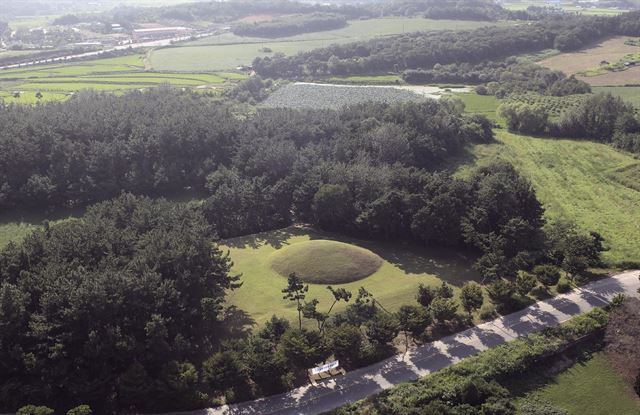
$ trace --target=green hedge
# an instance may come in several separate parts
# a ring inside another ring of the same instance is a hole
[[[558,327],[524,337],[488,350],[412,383],[403,384],[384,392],[379,395],[336,410],[335,415],[359,414],[382,415],[392,414],[398,415],[423,413],[424,408],[438,406],[440,413],[458,413],[464,407],[464,413],[475,408],[482,408],[501,399],[510,401],[503,396],[486,396],[471,403],[468,399],[469,379],[473,379],[478,382],[503,383],[510,378],[524,373],[545,358],[560,353],[577,341],[605,327],[608,321],[608,313],[602,309],[595,309],[588,313],[574,318]],[[515,409],[507,409],[506,413],[514,413]]]

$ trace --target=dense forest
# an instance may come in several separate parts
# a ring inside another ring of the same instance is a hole
[[[406,70],[430,70],[436,65],[460,64],[464,63],[473,64],[504,59],[510,56],[555,48],[564,51],[575,50],[607,36],[623,34],[633,36],[640,36],[640,11],[613,17],[560,16],[520,25],[503,27],[489,27],[468,31],[455,31],[423,32],[373,39],[368,41],[337,45],[289,56],[280,55],[255,59],[254,67],[261,76],[273,78],[298,78],[382,73],[391,72],[401,73]]]
[[[211,247],[212,231],[201,215],[187,207],[163,201],[155,202],[124,195],[118,199],[92,207],[82,219],[48,227],[31,235],[19,246],[11,245],[0,254],[0,368],[3,384],[0,390],[0,409],[13,410],[27,403],[45,403],[56,408],[67,408],[89,402],[97,413],[107,413],[119,409],[143,407],[152,410],[181,409],[204,403],[198,398],[197,372],[192,362],[199,362],[223,340],[216,322],[226,290],[234,287],[237,279],[229,274],[230,260],[218,250]]]
[[[347,21],[345,17],[340,15],[324,13],[313,13],[305,15],[296,15],[264,22],[248,23],[243,23],[232,27],[232,33],[242,36],[249,36],[266,38],[291,36],[302,33],[315,32],[338,29],[347,25]]]
[[[331,350],[350,367],[368,364],[392,352],[388,345],[401,329],[419,336],[431,323],[446,331],[467,324],[446,286],[437,292],[423,287],[416,295],[420,306],[410,305],[391,315],[381,310],[372,293],[332,290],[336,302],[353,300],[345,312],[330,316],[311,298],[298,310],[301,318],[317,321],[318,330],[302,329],[276,317],[259,332],[243,341],[232,342],[219,322],[232,310],[222,309],[226,292],[241,282],[229,273],[230,260],[214,246],[216,238],[248,234],[303,221],[322,229],[377,239],[463,248],[477,255],[476,267],[490,286],[489,297],[505,311],[517,305],[518,270],[532,271],[546,284],[555,285],[561,267],[573,276],[598,263],[603,239],[566,224],[545,225],[543,210],[529,182],[507,163],[488,164],[463,180],[441,171],[443,163],[472,143],[488,143],[493,139],[492,125],[485,117],[464,115],[458,101],[446,100],[397,105],[365,104],[338,111],[261,110],[249,117],[235,115],[229,106],[187,93],[161,89],[145,93],[131,92],[122,97],[95,93],[78,94],[68,102],[31,107],[7,106],[0,108],[2,126],[0,171],[3,209],[43,206],[78,206],[119,196],[90,208],[83,218],[45,227],[18,244],[11,244],[0,253],[0,368],[4,374],[0,397],[0,410],[13,410],[30,402],[65,409],[86,403],[100,412],[185,409],[211,405],[223,393],[229,402],[281,391],[292,386],[304,369],[326,358]],[[180,204],[119,193],[123,191],[156,196],[190,188],[205,192],[202,204]],[[471,285],[462,301],[471,311],[482,305],[482,291]],[[304,294],[304,285],[293,275],[284,291],[292,300]]]
[[[469,20],[492,21],[511,17],[510,12],[491,0],[433,0],[427,1],[403,0],[401,1],[385,2],[372,6],[379,10],[380,14],[388,16],[405,16],[422,15],[427,18],[436,19]]]

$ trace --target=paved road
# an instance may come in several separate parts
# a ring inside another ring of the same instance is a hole
[[[183,413],[185,415],[247,415],[251,414],[274,415],[319,414],[378,393],[400,383],[415,380],[482,351],[524,335],[557,325],[575,316],[589,311],[595,307],[607,305],[616,294],[638,295],[637,291],[640,286],[640,271],[632,271],[601,280],[568,293],[535,304],[525,309],[428,344],[423,345],[408,353],[406,357],[395,356],[373,365],[353,371],[318,386],[303,386],[287,393],[253,401],[212,409]]]

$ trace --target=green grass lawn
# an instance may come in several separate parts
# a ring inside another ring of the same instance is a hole
[[[604,259],[614,264],[626,261],[640,261],[640,192],[630,184],[629,172],[639,171],[640,162],[627,153],[619,151],[608,145],[584,141],[536,138],[516,135],[503,130],[497,130],[497,143],[475,146],[472,151],[473,162],[464,166],[458,173],[464,175],[475,165],[481,165],[497,159],[503,159],[512,163],[527,177],[531,180],[546,211],[546,216],[550,219],[563,218],[573,220],[585,229],[597,231],[604,236],[611,250],[604,253]]]
[[[382,36],[428,30],[463,29],[471,29],[487,26],[491,23],[484,22],[445,20],[434,20],[419,18],[384,18],[382,19],[358,20],[349,22],[348,26],[337,30],[309,33],[284,38],[270,39],[243,37],[229,33],[201,39],[174,47],[158,49],[151,53],[150,60],[152,67],[157,70],[224,70],[251,63],[256,56],[270,56],[278,52],[290,55],[300,52],[328,46],[335,43],[345,43]],[[512,24],[507,22],[499,22],[490,24],[499,25]],[[262,52],[264,48],[272,49],[271,53]]]
[[[400,243],[387,243],[363,241],[306,229],[288,228],[286,229],[222,241],[222,249],[228,248],[233,262],[233,272],[242,274],[243,286],[228,294],[228,304],[235,306],[248,313],[258,324],[262,324],[274,314],[287,318],[293,321],[297,319],[297,313],[293,304],[283,299],[281,291],[287,284],[287,279],[271,268],[271,255],[281,248],[312,240],[334,240],[355,245],[372,251],[384,259],[381,267],[369,277],[355,282],[339,285],[351,291],[355,294],[361,286],[372,292],[385,308],[394,310],[405,304],[415,303],[415,294],[420,283],[433,286],[439,285],[443,280],[453,284],[457,295],[460,286],[466,281],[478,278],[470,259],[461,254],[450,251],[421,248]],[[324,284],[311,284],[307,299],[316,298],[320,300],[319,310],[326,310],[330,304],[331,295]],[[343,303],[335,309],[340,310],[344,308]]]
[[[547,384],[531,392],[529,396],[533,395],[551,403],[558,407],[566,410],[569,415],[637,415],[640,411],[639,401],[634,395],[632,388],[613,370],[604,353],[600,352],[593,355],[586,361],[576,363],[568,369],[548,380]]]

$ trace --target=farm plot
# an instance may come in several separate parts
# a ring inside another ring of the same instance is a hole
[[[240,65],[248,65],[257,57],[271,56],[276,53],[290,55],[339,43],[345,43],[369,39],[376,37],[420,31],[437,30],[455,30],[472,29],[487,26],[487,22],[448,20],[433,20],[421,18],[383,18],[377,19],[351,21],[347,27],[335,30],[302,34],[284,38],[269,39],[237,36],[230,32],[185,43],[180,46],[158,49],[151,53],[150,62],[154,69],[176,71],[205,70],[216,71],[234,68]],[[514,23],[506,22],[496,22],[491,25],[509,25]]]
[[[261,106],[269,108],[299,108],[322,109],[338,109],[345,106],[368,102],[383,102],[387,103],[412,102],[419,102],[429,98],[437,99],[448,91],[438,87],[393,86],[320,84],[308,83],[293,83],[284,86],[272,93]]]
[[[594,87],[593,90],[594,93],[607,92],[620,97],[633,105],[640,111],[640,86],[629,86],[623,87],[617,86],[615,87]]]
[[[617,71],[600,70],[601,66],[618,63],[626,57],[640,53],[640,47],[628,44],[629,37],[615,37],[602,42],[594,47],[571,53],[563,53],[538,62],[542,65],[555,70],[560,70],[569,75],[573,75],[594,86],[621,86],[640,83],[640,67],[636,66],[625,70]]]
[[[581,94],[558,97],[554,96],[548,96],[532,93],[528,93],[526,94],[514,95],[505,100],[506,103],[515,102],[524,103],[530,105],[536,105],[542,107],[553,117],[558,117],[565,111],[578,107],[589,95]]]
[[[181,87],[200,88],[209,88],[219,86],[227,82],[233,82],[247,78],[241,73],[189,73],[161,72],[145,70],[145,57],[141,54],[83,62],[49,65],[0,71],[0,96],[6,103],[22,103],[29,104],[62,100],[72,93],[84,89],[92,89],[106,91],[119,91],[149,88],[165,84]],[[37,92],[41,92],[41,98],[36,97]]]

